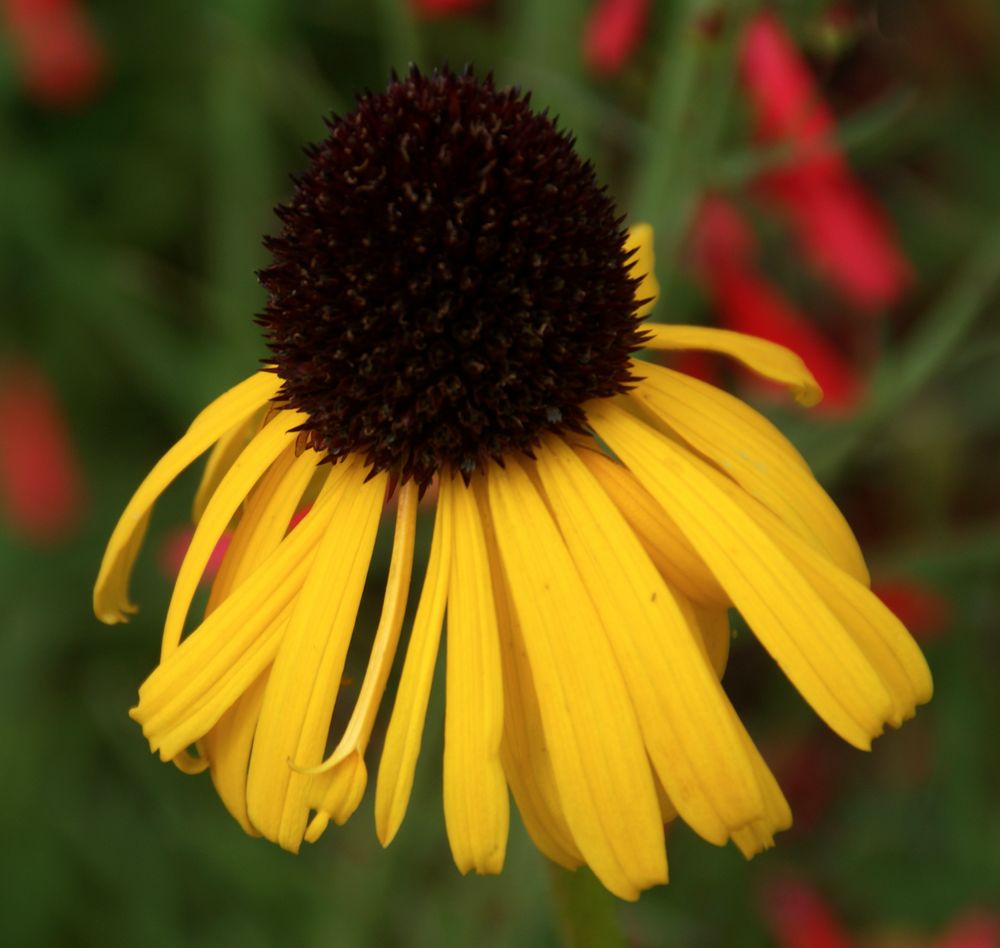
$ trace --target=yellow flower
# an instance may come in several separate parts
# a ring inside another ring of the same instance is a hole
[[[395,837],[407,809],[447,613],[443,797],[448,839],[459,870],[494,874],[502,869],[508,833],[508,788],[535,843],[547,857],[569,868],[587,864],[610,891],[627,900],[668,878],[663,824],[677,815],[712,844],[732,840],[749,857],[792,821],[787,802],[720,686],[730,639],[727,609],[735,607],[796,688],[833,730],[859,749],[931,697],[931,681],[923,656],[904,628],[868,589],[868,573],[852,531],[790,443],[763,417],[727,393],[681,373],[628,356],[638,343],[657,350],[697,349],[723,353],[813,404],[821,393],[798,357],[765,341],[719,330],[638,323],[656,296],[650,227],[635,226],[617,259],[623,283],[582,244],[589,266],[549,299],[532,280],[551,277],[544,252],[522,253],[516,228],[494,252],[519,255],[516,282],[499,271],[477,283],[445,259],[444,290],[412,276],[407,286],[441,304],[414,329],[410,314],[357,277],[375,258],[344,255],[346,283],[329,291],[329,272],[309,242],[334,240],[341,215],[318,227],[341,146],[357,160],[356,129],[372,129],[389,104],[416,103],[424,133],[437,110],[452,108],[450,130],[488,171],[539,149],[500,145],[503,123],[558,152],[565,140],[512,93],[445,72],[426,79],[415,72],[331,127],[331,143],[312,151],[317,177],[299,182],[282,237],[270,243],[278,263],[261,275],[272,296],[263,318],[276,365],[233,388],[206,408],[140,486],[111,537],[94,592],[95,612],[106,623],[124,622],[132,611],[127,586],[154,501],[185,467],[211,451],[195,504],[196,529],[166,615],[161,662],[142,686],[132,715],[159,756],[192,773],[208,768],[221,799],[244,828],[293,851],[354,814],[367,786],[366,756],[401,635],[411,582],[419,495],[433,477],[439,486],[430,554],[384,739],[375,790],[376,832],[384,846]],[[630,298],[617,329],[572,328],[588,349],[571,357],[549,316],[620,296],[623,286]],[[372,636],[355,626],[381,520],[396,523],[380,619]],[[324,760],[349,645],[356,633],[371,657],[347,724]],[[236,527],[201,621],[184,635],[193,597],[214,546],[233,522]],[[421,230],[411,257],[355,232],[364,250],[388,255],[382,283],[403,280],[429,238]],[[520,323],[475,307],[501,290],[529,299]],[[572,194],[591,222],[605,207],[571,175],[543,195]],[[441,193],[420,194],[412,141],[400,190],[431,206]],[[614,389],[577,403],[559,400],[565,391],[593,391],[614,374]],[[308,295],[318,286],[344,299],[332,315]],[[358,371],[344,381],[321,360],[350,358]],[[398,339],[371,322],[383,310],[399,321]],[[387,375],[377,369],[402,344],[410,347]],[[397,166],[372,160],[370,173],[378,184]],[[517,194],[511,178],[476,192]],[[458,147],[451,139],[430,156],[439,164]],[[388,146],[396,155],[406,131],[394,126]],[[572,236],[583,218],[565,215]],[[476,326],[470,342],[455,326]],[[541,233],[556,217],[545,207]],[[593,177],[577,160],[572,174]],[[446,296],[461,284],[469,297]]]

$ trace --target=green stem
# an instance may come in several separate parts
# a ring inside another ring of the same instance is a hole
[[[560,127],[571,130],[576,137],[578,152],[589,159],[595,157],[587,109],[573,89],[586,88],[587,82],[577,43],[567,41],[567,37],[582,36],[588,5],[578,0],[521,0],[513,6],[509,66],[518,83],[523,83],[526,75],[531,77],[532,104],[536,108],[549,108],[553,116],[558,116]]]
[[[583,868],[570,872],[550,862],[550,884],[554,913],[566,948],[624,948],[626,943],[621,930],[615,899],[600,883],[588,869]]]
[[[639,173],[633,204],[634,217],[652,222],[656,233],[660,281],[668,284],[676,265],[677,253],[701,194],[709,181],[712,162],[725,121],[736,78],[735,60],[736,46],[746,15],[746,2],[735,2],[724,8],[721,30],[708,27],[712,15],[722,16],[723,8],[712,0],[686,0],[678,5],[651,99],[649,124],[652,132]]]
[[[424,53],[421,34],[410,4],[402,3],[397,0],[377,0],[376,6],[382,41],[384,64],[387,68],[394,68],[402,75],[412,62],[428,71],[435,65],[422,62]]]
[[[820,479],[827,483],[836,478],[861,444],[897,413],[902,406],[920,392],[940,371],[948,366],[960,343],[972,328],[981,311],[1000,287],[1000,219],[988,229],[941,301],[931,311],[897,354],[886,354],[875,378],[870,402],[845,433],[825,454],[818,454],[814,459],[814,467]]]

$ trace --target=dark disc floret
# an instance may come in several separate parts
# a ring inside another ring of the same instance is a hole
[[[329,137],[306,150],[312,164],[299,178],[290,202],[276,209],[284,229],[265,242],[275,261],[259,275],[270,297],[260,318],[282,386],[280,400],[306,414],[311,445],[333,459],[360,452],[373,467],[426,485],[437,472],[451,465],[466,475],[509,452],[529,452],[545,430],[583,430],[585,401],[619,394],[630,385],[630,355],[641,343],[634,276],[623,221],[590,165],[575,154],[572,137],[529,106],[529,96],[466,72],[438,71],[428,77],[413,68],[404,80],[393,77],[385,93],[361,95],[353,112],[328,121]]]

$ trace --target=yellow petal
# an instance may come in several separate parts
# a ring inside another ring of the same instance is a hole
[[[178,645],[192,600],[212,554],[222,535],[260,478],[297,439],[298,434],[290,430],[302,422],[304,416],[294,412],[279,412],[249,443],[222,479],[200,518],[176,579],[165,622],[160,657],[167,657]]]
[[[438,650],[448,590],[453,545],[452,514],[449,496],[439,498],[428,565],[380,762],[375,799],[376,835],[383,846],[387,846],[395,836],[404,817],[411,792]]]
[[[509,826],[509,801],[500,755],[504,711],[499,636],[483,528],[472,489],[454,478],[441,477],[441,492],[448,495],[452,506],[453,552],[448,596],[445,735],[443,789],[446,829],[455,862],[462,874],[474,869],[478,874],[496,874],[502,870]]]
[[[321,761],[368,570],[384,500],[387,476],[384,472],[369,478],[359,460],[350,459],[336,501],[336,509],[294,604],[292,613],[269,677],[251,754],[247,787],[248,818],[262,835],[294,853],[300,846],[308,818],[309,775],[294,771],[292,767],[311,767]]]
[[[374,638],[366,674],[348,724],[334,751],[323,764],[309,771],[315,775],[310,791],[319,814],[305,836],[310,842],[318,838],[320,824],[331,818],[339,824],[346,822],[360,801],[367,781],[367,772],[363,758],[368,745],[395,656],[407,605],[412,569],[419,490],[412,479],[400,488],[393,545],[380,619]]]
[[[654,233],[651,224],[639,223],[630,228],[626,245],[626,251],[636,251],[631,275],[636,278],[641,278],[642,282],[636,292],[636,299],[648,299],[637,311],[637,316],[643,318],[650,313],[655,306],[660,293],[660,287],[655,274],[655,256],[653,244]]]
[[[254,490],[236,527],[225,557],[213,584],[206,612],[207,616],[263,562],[276,549],[287,532],[289,522],[298,508],[303,492],[311,479],[320,457],[315,451],[307,450],[296,456],[294,445],[287,450],[268,471]],[[246,810],[246,785],[250,752],[268,673],[266,669],[248,689],[206,734],[202,742],[211,767],[211,776],[217,792],[227,809],[249,834],[259,835],[249,822]]]
[[[807,579],[780,548],[710,477],[711,467],[606,399],[587,406],[590,424],[667,510],[729,594],[759,639],[800,692],[834,731],[856,746],[866,750],[891,714],[891,699],[874,668]]]
[[[329,488],[341,484],[341,471],[331,472],[325,494],[298,527],[258,566],[233,594],[226,598],[172,654],[157,667],[139,690],[139,704],[130,714],[141,723],[152,748],[166,760],[205,735],[272,661],[291,610],[291,604],[302,586],[321,536],[329,525],[336,493]]]
[[[784,347],[760,338],[726,330],[695,326],[645,323],[643,329],[651,335],[644,347],[659,350],[699,350],[715,352],[734,358],[759,375],[788,387],[797,401],[806,406],[813,406],[821,400],[822,392],[817,382],[798,356]]]
[[[248,818],[246,797],[247,775],[251,750],[268,678],[266,669],[224,714],[206,735],[202,742],[210,764],[212,781],[217,793],[228,811],[249,835],[260,835]]]
[[[729,604],[728,597],[714,576],[664,510],[640,484],[628,469],[599,451],[580,447],[578,454],[632,528],[662,575],[675,587],[699,603],[724,608]]]
[[[779,545],[799,566],[802,572],[831,611],[848,631],[877,672],[892,698],[892,713],[887,720],[896,727],[913,714],[917,705],[930,701],[933,689],[931,674],[920,648],[897,617],[866,587],[818,554],[785,524],[751,498],[743,495],[719,476],[717,482]]]
[[[774,834],[793,825],[791,810],[776,780],[731,705],[727,707],[728,712],[733,718],[733,724],[738,730],[742,746],[751,763],[757,787],[764,804],[764,811],[761,818],[746,826],[733,831],[732,838],[745,857],[749,859],[757,853],[772,846]],[[716,610],[706,610],[678,595],[678,603],[692,628],[698,629],[705,654],[713,664],[717,674],[721,677],[729,651],[730,635],[728,616]]]
[[[125,621],[137,608],[129,601],[128,586],[132,567],[141,545],[153,505],[163,491],[180,473],[230,429],[251,415],[276,394],[281,380],[273,373],[261,372],[244,381],[214,401],[197,416],[186,433],[152,469],[131,499],[114,530],[107,546],[95,586],[93,601],[95,614],[101,621],[111,624]]]
[[[208,502],[229,469],[261,426],[260,412],[256,412],[244,421],[234,426],[222,436],[210,451],[192,506],[192,521],[197,524]]]
[[[861,582],[868,583],[868,572],[856,539],[842,514],[816,480],[798,452],[770,422],[740,400],[695,378],[654,365],[641,366],[646,378],[636,388],[632,395],[704,457],[724,471],[749,494],[761,501],[812,545]]]
[[[692,601],[691,606],[694,622],[700,634],[707,655],[717,677],[721,680],[727,665],[732,637],[731,627],[727,610],[706,608]]]
[[[680,815],[699,835],[722,846],[734,830],[763,818],[763,801],[726,697],[702,647],[698,630],[690,626],[672,590],[662,579],[621,514],[570,447],[557,437],[550,437],[536,451],[541,480],[567,547],[601,620],[636,711],[646,748],[660,781]]]
[[[500,642],[504,700],[504,727],[501,755],[504,771],[528,834],[542,853],[555,862],[572,871],[584,862],[570,833],[557,792],[552,762],[543,729],[539,706],[520,628],[517,624],[498,549],[483,478],[478,478],[474,485],[488,551]]]
[[[655,787],[636,718],[614,655],[561,536],[530,478],[513,458],[506,459],[506,469],[492,467],[487,473],[490,505],[502,560],[523,637],[564,813],[577,847],[605,886],[624,899],[634,899],[642,889],[667,880],[666,856]]]

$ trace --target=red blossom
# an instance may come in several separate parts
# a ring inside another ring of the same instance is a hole
[[[1000,917],[995,912],[984,910],[969,910],[959,917],[934,944],[934,948],[1000,948]]]
[[[697,218],[692,239],[695,265],[719,315],[719,320],[725,328],[757,336],[785,346],[798,354],[816,378],[824,393],[823,407],[827,412],[842,413],[854,409],[864,393],[864,382],[851,364],[793,305],[780,291],[757,273],[754,264],[756,243],[750,227],[737,208],[723,199],[714,197],[704,201]]]
[[[849,948],[855,943],[832,908],[822,895],[806,882],[790,878],[785,878],[773,882],[764,890],[762,902],[762,912],[778,948]]]
[[[160,545],[158,558],[161,569],[166,576],[172,579],[178,575],[194,535],[194,526],[184,525],[173,529],[167,533]],[[212,552],[201,578],[202,583],[211,582],[220,567],[231,542],[232,534],[228,530],[220,538]]]
[[[882,214],[853,177],[833,138],[835,119],[822,100],[806,63],[775,15],[765,12],[752,19],[744,40],[741,61],[743,83],[753,109],[756,135],[762,144],[791,146],[793,153],[790,162],[760,179],[761,192],[781,207],[790,222],[805,255],[820,273],[853,304],[864,309],[880,309],[897,300],[911,279],[911,271]]]
[[[90,101],[100,86],[105,70],[104,51],[81,7],[75,0],[4,0],[4,10],[10,33],[18,49],[23,81],[28,92],[42,104],[69,108]]]
[[[84,508],[84,493],[82,477],[61,407],[47,377],[38,367],[25,363],[0,363],[0,502],[6,518],[16,532],[35,542],[55,542],[66,538],[78,527]]]
[[[873,583],[873,591],[882,601],[903,623],[919,641],[927,642],[938,638],[946,631],[952,620],[952,608],[950,602],[931,588],[906,578],[882,579]]]
[[[583,49],[584,57],[588,67],[598,74],[610,75],[619,72],[642,41],[647,30],[650,8],[650,0],[598,0],[590,12],[585,27]]]

